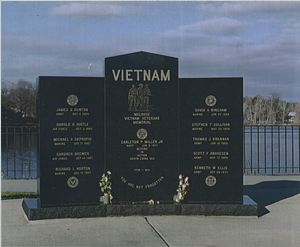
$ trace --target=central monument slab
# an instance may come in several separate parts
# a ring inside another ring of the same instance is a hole
[[[119,56],[105,58],[106,114],[106,168],[112,171],[113,177],[113,190],[114,202],[131,201],[143,201],[152,199],[156,201],[171,202],[176,187],[178,166],[178,59],[171,57],[142,52],[138,52]]]

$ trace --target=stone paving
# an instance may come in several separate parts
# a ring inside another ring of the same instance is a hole
[[[21,206],[22,200],[2,200],[1,210],[2,214],[2,246],[196,246],[211,247],[218,246],[243,247],[266,246],[279,247],[283,246],[296,247],[300,246],[299,226],[300,222],[300,176],[246,176],[244,180],[244,194],[250,195],[260,206],[260,217],[248,216],[147,216],[112,217],[76,219],[62,219],[31,221],[27,221]]]

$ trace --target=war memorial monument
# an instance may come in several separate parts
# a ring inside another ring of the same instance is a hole
[[[42,76],[38,77],[38,96],[39,140],[38,146],[39,182],[39,199],[23,200],[22,206],[29,220],[45,219],[141,215],[258,215],[258,205],[243,193],[243,78],[178,78],[178,58],[145,52],[137,52],[123,55],[105,58],[105,77],[76,77]],[[99,186],[103,172],[111,172],[110,204],[99,203],[103,194]],[[175,201],[180,174],[188,178],[186,194],[182,200]],[[154,205],[144,204],[148,201],[152,201]]]

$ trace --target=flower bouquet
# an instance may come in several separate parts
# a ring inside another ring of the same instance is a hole
[[[184,177],[181,173],[179,176],[179,182],[178,189],[175,191],[177,191],[177,195],[174,196],[174,201],[178,203],[183,200],[184,200],[184,197],[187,193],[187,187],[189,186],[189,182],[188,181],[189,177]]]
[[[104,194],[104,204],[110,204],[113,197],[111,193],[112,186],[112,182],[110,181],[112,176],[110,171],[107,171],[107,172],[103,174],[101,179],[99,183],[101,190]]]

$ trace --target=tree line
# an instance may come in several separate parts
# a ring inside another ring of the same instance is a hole
[[[291,123],[300,124],[300,103],[290,103],[280,99],[280,94],[276,93],[264,97],[260,93],[254,97],[245,96],[243,99],[243,119],[245,124],[270,124]],[[24,118],[36,118],[36,96],[37,90],[35,85],[29,81],[19,80],[16,84],[5,81],[2,81],[1,86],[1,104],[2,110],[7,109],[19,114]]]
[[[246,96],[243,100],[243,115],[244,123],[255,124],[272,124],[291,123],[300,124],[300,103],[290,103],[280,99],[280,94],[276,93],[271,93],[273,94],[264,97],[260,94],[253,97]]]
[[[24,118],[36,118],[36,91],[37,93],[36,87],[33,83],[23,80],[19,80],[16,84],[5,81],[1,81],[1,106],[2,110],[9,110],[20,114]]]

